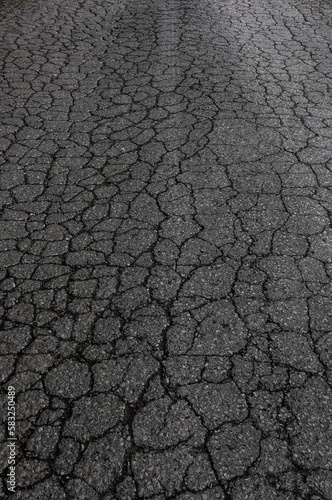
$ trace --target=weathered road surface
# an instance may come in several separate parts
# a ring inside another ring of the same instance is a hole
[[[332,2],[325,0],[208,0],[38,1],[24,0],[16,8],[9,1],[1,6],[2,97],[1,168],[1,288],[2,306],[1,360],[3,436],[2,467],[7,467],[7,386],[15,387],[17,422],[16,500],[172,499],[187,500],[315,500],[332,498],[332,195],[332,57]],[[4,479],[0,493],[7,498],[7,485]]]

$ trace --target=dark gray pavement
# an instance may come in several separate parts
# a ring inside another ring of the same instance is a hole
[[[332,500],[332,94],[332,4],[330,0],[120,0],[25,0],[0,4],[0,42],[2,67],[0,188],[1,192],[1,354],[2,478],[0,496],[7,499],[7,387],[14,386],[16,393],[16,492],[11,497],[20,500],[132,500],[136,499],[221,500]]]

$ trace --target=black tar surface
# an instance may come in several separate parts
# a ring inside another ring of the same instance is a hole
[[[16,387],[17,438],[16,493],[11,497],[20,500],[164,500],[323,500],[332,499],[332,224],[332,116],[331,1],[309,0],[83,0],[27,0],[1,3],[0,42],[2,67],[0,188],[1,192],[1,352],[2,480],[0,495],[7,498],[7,386]]]

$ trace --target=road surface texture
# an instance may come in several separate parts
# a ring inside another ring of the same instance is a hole
[[[221,500],[332,500],[332,126],[331,85],[332,4],[330,0],[66,0],[22,1],[15,5],[7,0],[1,7],[2,111],[1,146],[1,277],[2,328],[1,339],[2,481],[0,495],[8,499],[7,387],[15,388],[16,438],[15,500],[132,500],[136,499]]]

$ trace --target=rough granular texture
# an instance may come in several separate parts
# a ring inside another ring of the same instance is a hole
[[[0,497],[7,498],[7,387],[16,390],[16,491],[12,498],[19,500],[297,500],[330,500],[332,496],[332,103],[331,0],[24,0],[0,5],[1,92],[0,225],[1,360],[2,478]]]

